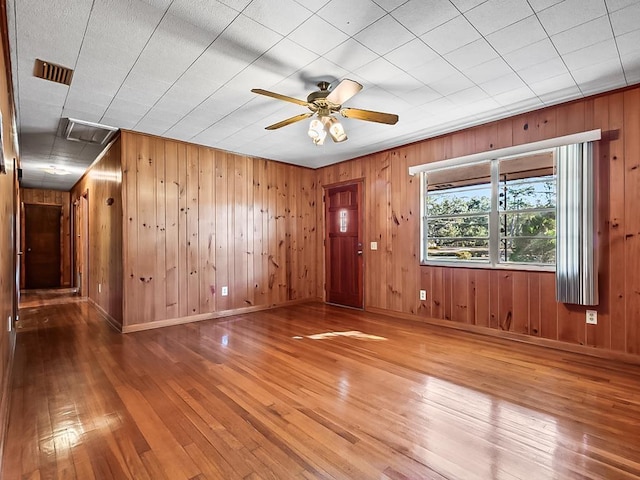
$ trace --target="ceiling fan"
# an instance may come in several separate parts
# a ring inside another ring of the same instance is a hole
[[[361,84],[352,80],[344,79],[332,89],[329,82],[322,81],[317,84],[319,89],[309,94],[306,101],[261,89],[251,89],[252,92],[307,107],[311,112],[297,115],[266,127],[267,130],[274,130],[308,118],[317,115],[310,123],[308,133],[314,144],[322,145],[328,133],[334,142],[341,142],[347,140],[347,136],[343,126],[333,114],[340,113],[343,117],[393,125],[398,122],[398,115],[354,108],[342,108],[343,104],[363,88]]]

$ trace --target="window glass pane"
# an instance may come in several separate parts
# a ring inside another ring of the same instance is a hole
[[[429,173],[427,177],[426,214],[430,216],[488,212],[491,210],[491,194],[490,163],[483,163],[477,165],[453,168]]]
[[[522,263],[548,264],[552,265],[555,264],[556,241],[555,237],[548,237],[528,238],[524,237],[518,238],[512,238],[502,239],[500,243],[501,244],[500,259],[505,262]]]
[[[500,228],[499,237],[499,261],[504,262],[547,264],[555,264],[556,208],[555,149],[512,158],[499,160],[499,198],[498,203]]]
[[[465,261],[489,261],[489,239],[466,240],[446,239],[431,239],[429,242],[427,255],[429,259]]]
[[[427,224],[428,228],[427,233],[430,239],[437,238],[475,238],[479,237],[487,240],[489,236],[489,219],[488,215],[482,215],[480,216],[450,217],[449,218],[443,217],[429,218]]]
[[[526,213],[505,213],[500,216],[501,226],[501,238],[508,237],[550,237],[555,238],[556,234],[556,213],[554,209],[551,211],[542,211]]]

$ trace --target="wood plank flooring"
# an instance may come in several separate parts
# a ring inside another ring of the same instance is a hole
[[[640,367],[634,366],[318,304],[301,305],[252,314],[124,335],[114,332],[90,304],[70,299],[23,309],[18,331],[9,428],[2,469],[3,479],[286,479],[290,478],[387,479],[640,479]]]

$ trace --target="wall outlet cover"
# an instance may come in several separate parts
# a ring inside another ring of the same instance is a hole
[[[426,290],[420,290],[419,292],[419,296],[420,300],[426,300],[427,298],[427,294]]]

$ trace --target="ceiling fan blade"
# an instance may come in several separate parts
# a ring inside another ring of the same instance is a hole
[[[352,80],[344,79],[327,95],[326,100],[337,105],[341,105],[344,103],[356,94],[363,88],[361,84]]]
[[[277,99],[297,104],[303,106],[308,106],[308,102],[291,97],[273,92],[261,89],[252,89],[251,92],[263,95]]]
[[[347,118],[362,120],[393,125],[397,123],[399,119],[398,115],[394,114],[359,109],[351,108],[347,108],[340,110],[341,115]]]
[[[311,112],[312,113],[306,113],[297,115],[276,123],[269,126],[265,127],[266,130],[274,130],[288,125],[305,119],[315,114]]]

